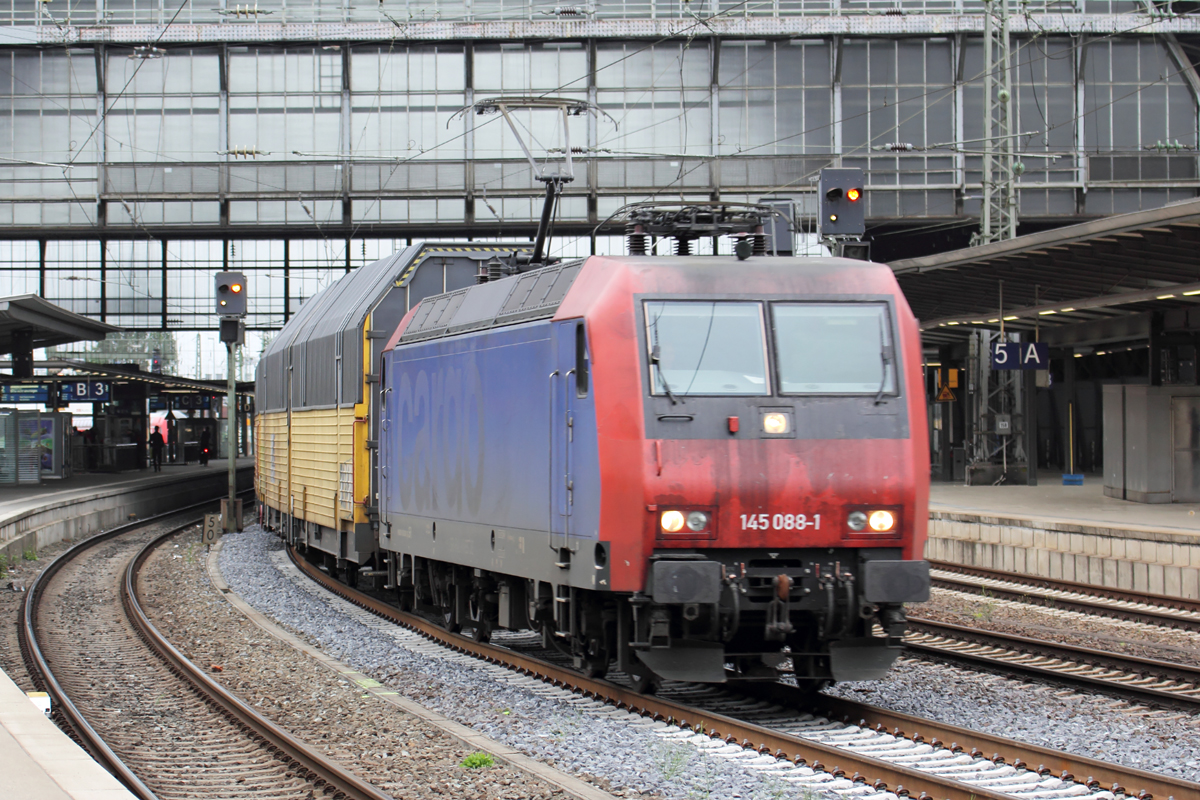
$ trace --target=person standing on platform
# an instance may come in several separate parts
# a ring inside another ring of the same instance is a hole
[[[207,466],[209,455],[209,449],[211,442],[211,436],[208,428],[204,427],[201,433],[199,442],[200,446],[200,452],[199,457],[201,466]]]
[[[163,450],[165,442],[161,432],[158,427],[154,427],[149,441],[151,447],[152,461],[153,467],[155,472],[160,472],[162,463]]]

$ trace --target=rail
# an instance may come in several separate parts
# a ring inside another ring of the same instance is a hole
[[[604,680],[592,679],[545,661],[448,632],[434,624],[339,583],[289,550],[289,556],[302,572],[337,595],[373,613],[418,632],[450,648],[654,719],[671,722],[711,737],[831,773],[857,774],[868,782],[896,787],[902,785],[915,796],[923,792],[947,800],[997,800],[1011,796],[931,773],[891,763],[657,697],[645,695]],[[852,701],[823,697],[817,702],[834,718],[861,720],[867,725],[909,731],[916,741],[956,745],[969,751],[996,752],[994,759],[1055,770],[1068,780],[1097,780],[1131,789],[1130,796],[1200,800],[1200,784],[1119,766],[888,711]],[[743,691],[748,695],[759,691],[763,698],[796,706],[801,696],[780,684],[750,684]]]

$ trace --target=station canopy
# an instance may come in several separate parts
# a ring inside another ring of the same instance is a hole
[[[1151,210],[1108,217],[984,245],[890,263],[919,323],[927,346],[963,341],[972,330],[982,327],[1026,332],[1037,328],[1040,340],[1058,346],[1093,344],[1108,341],[1145,339],[1156,317],[1169,320],[1170,328],[1200,330],[1200,198]]]
[[[120,328],[71,312],[32,294],[0,298],[0,353],[12,353],[22,345],[41,348],[87,340],[94,341],[103,340],[109,333],[119,331]]]

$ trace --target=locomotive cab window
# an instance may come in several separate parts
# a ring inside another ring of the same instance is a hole
[[[872,394],[880,397],[896,393],[896,360],[887,305],[883,303],[773,303],[771,309],[776,348],[778,380],[781,394]]]
[[[647,301],[644,305],[651,390],[654,395],[766,395],[770,393],[766,369],[764,324],[761,304],[756,302],[716,301]]]
[[[586,398],[589,393],[590,367],[584,323],[580,322],[576,325],[575,336],[575,376],[576,394],[578,398]]]

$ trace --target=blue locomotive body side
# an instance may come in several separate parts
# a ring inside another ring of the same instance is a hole
[[[381,477],[381,514],[384,522],[399,522],[407,532],[424,527],[420,522],[439,523],[438,535],[421,545],[419,535],[406,550],[431,557],[445,557],[450,551],[467,555],[472,566],[495,568],[494,545],[476,540],[498,529],[508,536],[531,534],[551,545],[557,535],[596,540],[599,532],[599,472],[594,409],[590,397],[580,398],[566,359],[575,359],[575,322],[540,321],[401,345],[385,353],[380,451]],[[569,495],[561,478],[568,471],[573,489]]]

